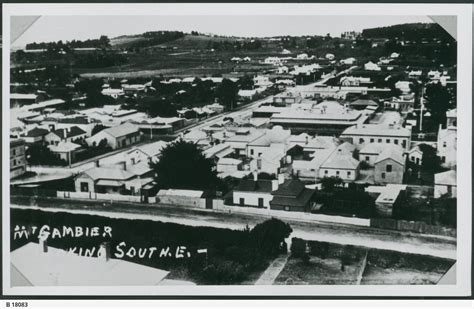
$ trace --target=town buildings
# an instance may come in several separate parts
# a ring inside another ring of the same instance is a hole
[[[21,139],[14,139],[10,141],[10,179],[23,175],[26,171],[26,167],[27,161],[26,163],[25,145],[25,141]]]
[[[109,146],[113,149],[124,147],[140,142],[141,138],[141,134],[137,126],[130,123],[124,123],[124,124],[103,130],[89,138],[85,139],[89,145],[97,145],[103,140],[105,140],[108,146]]]
[[[437,154],[441,159],[442,164],[444,167],[453,168],[456,166],[457,160],[457,132],[456,127],[449,127],[442,130],[441,125],[438,131],[437,144]]]
[[[384,184],[402,184],[405,170],[405,164],[406,160],[404,154],[404,150],[400,146],[394,145],[385,145],[381,152],[376,158],[374,162],[374,179],[375,183]]]
[[[319,133],[328,135],[339,134],[347,128],[357,124],[363,124],[368,118],[367,114],[360,111],[354,110],[335,101],[325,101],[318,104],[312,104],[294,108],[271,116],[270,121],[273,125],[279,125],[286,129],[290,129],[293,134],[305,132],[310,133]]]
[[[364,124],[352,126],[343,131],[340,138],[354,144],[359,150],[368,143],[389,144],[399,145],[406,150],[409,150],[411,139],[411,130],[398,125],[390,124]]]
[[[314,193],[314,190],[306,188],[302,182],[298,180],[288,179],[283,182],[278,184],[278,189],[271,192],[272,198],[269,203],[272,210],[278,210],[298,212],[309,212],[312,204],[311,200]]]
[[[233,204],[240,206],[248,206],[262,208],[270,208],[270,202],[273,197],[271,193],[272,191],[277,189],[278,185],[278,180],[257,180],[255,176],[253,179],[242,180],[237,187],[233,192]]]
[[[441,173],[435,174],[434,185],[434,198],[439,198],[444,196],[449,197],[457,197],[457,175],[456,170],[451,170]]]
[[[147,162],[138,162],[134,164],[128,164],[128,162],[124,161],[117,164],[101,166],[97,160],[96,166],[84,171],[74,178],[76,192],[100,193],[119,194],[139,195],[143,194],[142,190],[147,189],[146,185],[150,184],[153,180],[153,171]]]

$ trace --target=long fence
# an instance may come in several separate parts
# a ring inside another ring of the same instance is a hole
[[[410,221],[390,219],[385,219],[375,218],[370,220],[370,226],[375,228],[396,230],[401,231],[413,232],[426,234],[446,236],[452,237],[456,237],[456,229],[442,226],[430,225],[424,222],[418,221]]]
[[[359,218],[338,216],[317,214],[313,214],[302,212],[293,212],[268,209],[247,207],[233,206],[223,205],[223,210],[229,212],[253,214],[262,215],[272,216],[281,218],[285,218],[301,220],[310,221],[318,221],[334,223],[356,225],[370,227],[370,219],[365,219]]]
[[[153,197],[148,197],[147,202],[143,196],[136,196],[116,194],[106,194],[91,192],[78,192],[60,191],[56,191],[56,197],[61,198],[70,199],[68,198],[75,199],[100,200],[107,201],[120,201],[140,203],[155,203],[157,198]]]
[[[455,228],[434,225],[430,225],[424,222],[418,221],[412,221],[398,220],[387,218],[376,218],[368,219],[331,215],[315,214],[300,212],[293,212],[260,208],[225,205],[223,199],[194,198],[187,203],[182,204],[182,200],[166,198],[166,200],[158,199],[154,196],[149,197],[114,194],[109,194],[86,192],[74,192],[49,190],[34,188],[16,188],[12,187],[10,192],[11,196],[28,196],[51,197],[65,199],[79,199],[93,201],[115,201],[139,203],[143,203],[152,206],[157,206],[165,204],[180,207],[230,213],[252,214],[285,219],[289,219],[307,221],[315,221],[341,224],[345,224],[376,228],[410,232],[451,237],[456,237],[457,233]]]

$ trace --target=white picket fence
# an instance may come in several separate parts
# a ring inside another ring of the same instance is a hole
[[[114,201],[140,202],[142,202],[140,196],[123,195],[117,194],[105,194],[89,192],[77,192],[61,191],[57,191],[57,197],[60,198],[83,199],[95,200]],[[148,198],[148,203],[156,203],[156,199],[154,196]]]
[[[212,202],[212,208],[208,211],[221,211],[231,213],[238,213],[262,215],[285,219],[294,219],[304,221],[315,221],[335,223],[356,225],[361,226],[370,226],[370,219],[367,219],[348,217],[307,213],[299,212],[294,212],[275,210],[258,208],[223,205],[223,200],[215,199]],[[62,198],[111,201],[120,201],[141,203],[141,196],[137,196],[114,194],[106,194],[86,192],[57,191],[57,197]],[[182,207],[206,209],[206,200],[202,198],[197,198],[195,204],[189,206],[178,203],[173,203],[168,200],[165,204],[178,206]],[[154,204],[158,206],[156,199],[157,198],[153,196],[148,198],[148,204]],[[159,201],[160,205],[164,201]]]

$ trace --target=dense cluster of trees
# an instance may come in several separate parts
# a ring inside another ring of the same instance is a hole
[[[381,38],[396,39],[412,41],[430,40],[437,39],[443,40],[447,39],[451,39],[451,37],[441,26],[436,23],[413,23],[409,24],[402,24],[389,26],[385,27],[381,27],[366,29],[362,30],[362,37],[367,38]]]
[[[160,153],[158,162],[151,164],[156,176],[155,180],[159,188],[166,188],[203,190],[216,189],[219,182],[216,171],[214,160],[205,157],[202,152],[195,143],[178,140],[178,141],[168,144]]]
[[[75,90],[86,95],[85,103],[85,107],[89,108],[94,107],[99,107],[105,105],[115,104],[115,100],[109,96],[103,95],[101,92],[103,83],[102,79],[83,79],[75,83]]]
[[[73,142],[81,145],[82,147],[81,151],[77,152],[76,157],[76,161],[81,161],[95,157],[112,151],[113,150],[108,144],[106,139],[104,138],[96,145],[95,142],[91,145],[87,144],[84,139],[79,139]],[[106,128],[98,124],[93,130],[97,131],[93,135],[97,133],[101,130]]]
[[[88,53],[80,56],[75,55],[73,62],[73,67],[82,68],[101,68],[120,65],[128,62],[128,58],[123,55],[119,53],[112,52],[108,52],[104,50],[102,51],[96,51],[92,53]]]
[[[127,44],[127,47],[130,49],[143,48],[157,45],[165,43],[171,42],[184,37],[186,33],[179,31],[152,31],[143,33],[143,40],[139,40],[133,41]]]
[[[63,42],[62,40],[57,41],[53,42],[42,42],[38,43],[34,42],[32,43],[26,44],[25,48],[28,50],[40,49],[53,50],[57,51],[61,50],[68,50],[76,48],[104,48],[110,46],[110,40],[107,36],[103,35],[98,39],[88,39],[83,41],[79,40],[75,40]]]
[[[363,190],[359,190],[355,184],[351,184],[349,188],[342,187],[343,182],[341,178],[332,176],[333,177],[325,177],[321,179],[322,189],[316,192],[315,197],[315,201],[324,205],[317,211],[320,213],[362,217],[369,218],[373,215],[375,208],[375,201],[370,195]]]
[[[448,88],[443,86],[439,83],[431,83],[426,85],[425,92],[425,106],[429,111],[431,115],[430,119],[431,125],[431,130],[437,130],[440,124],[445,126],[446,122],[446,113],[448,110],[456,107],[454,103],[451,95],[448,90]]]
[[[29,146],[26,150],[26,157],[28,164],[33,165],[41,165],[60,166],[64,166],[67,164],[66,161],[61,159],[52,152],[49,149],[45,144],[33,144]]]

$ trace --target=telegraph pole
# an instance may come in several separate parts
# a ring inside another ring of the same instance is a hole
[[[423,112],[424,106],[424,85],[422,85],[420,101],[420,132],[422,131]]]

